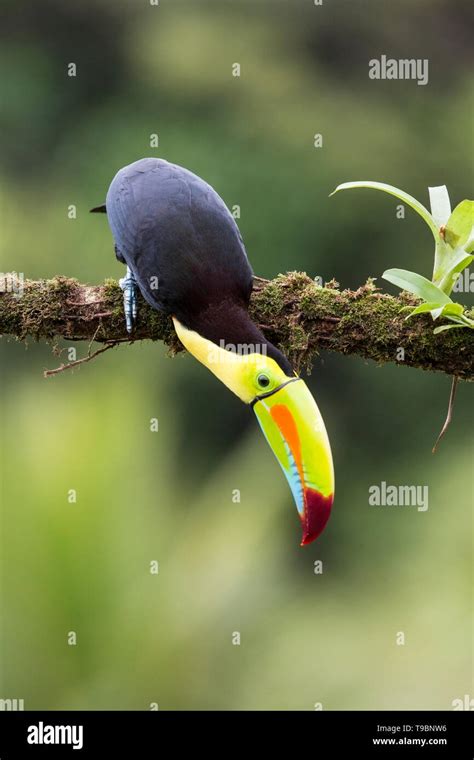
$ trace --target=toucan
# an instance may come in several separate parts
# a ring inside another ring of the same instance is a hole
[[[123,291],[126,328],[132,334],[137,314],[137,288],[152,308],[163,311],[171,316],[178,338],[187,350],[245,403],[253,408],[265,436],[284,472],[292,492],[302,527],[302,546],[308,544],[320,535],[328,521],[334,497],[334,475],[331,451],[325,426],[317,405],[306,384],[293,370],[288,360],[278,348],[270,343],[249,316],[248,310],[253,284],[253,274],[237,224],[222,199],[209,184],[188,170],[160,158],[143,158],[120,169],[110,184],[105,203],[90,210],[106,213],[114,240],[116,258],[127,266],[126,275],[119,281]]]

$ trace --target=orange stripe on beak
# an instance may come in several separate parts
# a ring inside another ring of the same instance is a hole
[[[296,423],[288,407],[279,404],[272,407],[270,411],[271,416],[279,428],[290,449],[296,464],[303,491],[304,513],[300,517],[303,529],[302,546],[312,542],[323,530],[329,518],[333,500],[333,494],[326,497],[306,484],[302,460],[301,444]]]
[[[301,453],[301,445],[296,424],[292,415],[287,406],[279,404],[272,407],[270,411],[271,416],[279,428],[288,445],[295,460],[302,485],[304,486],[304,478]]]

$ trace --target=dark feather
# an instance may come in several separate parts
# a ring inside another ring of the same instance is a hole
[[[247,308],[252,288],[252,272],[240,233],[234,219],[218,194],[204,181],[187,170],[161,159],[147,158],[136,162],[120,170],[111,183],[106,202],[108,218],[118,251],[131,269],[145,299],[154,307],[174,315],[184,324],[191,327],[209,307],[227,301]]]

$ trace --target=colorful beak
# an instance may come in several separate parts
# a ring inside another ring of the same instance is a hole
[[[263,394],[254,402],[253,407],[261,427],[268,442],[280,464],[291,488],[303,529],[301,545],[308,544],[320,535],[328,521],[334,497],[334,476],[332,456],[326,429],[317,405],[306,384],[300,378],[295,378],[268,395]]]

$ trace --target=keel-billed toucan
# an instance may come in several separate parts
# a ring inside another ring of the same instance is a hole
[[[248,308],[253,282],[253,275],[239,230],[233,217],[213,188],[190,171],[161,159],[145,158],[122,168],[115,176],[108,190],[105,204],[91,210],[106,212],[114,239],[117,259],[127,265],[127,276],[121,280],[127,329],[132,332],[136,311],[136,285],[150,305],[171,315],[177,335],[185,348],[201,362],[244,402],[252,406],[263,431],[283,470],[291,488],[303,529],[302,545],[310,542],[322,532],[329,517],[334,495],[334,482],[332,458],[325,426],[315,401],[303,380],[296,375],[286,357],[269,342],[249,317]]]

